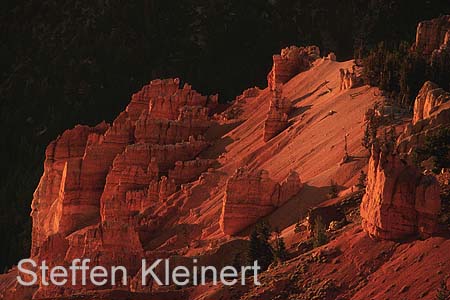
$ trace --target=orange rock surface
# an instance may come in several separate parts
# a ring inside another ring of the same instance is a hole
[[[442,237],[402,244],[391,241],[371,239],[362,231],[356,205],[352,214],[351,224],[335,232],[328,232],[330,243],[305,254],[300,251],[302,243],[308,242],[309,235],[295,230],[296,225],[307,212],[327,200],[332,179],[343,195],[353,193],[360,174],[367,166],[367,150],[360,145],[364,130],[363,115],[378,102],[385,100],[378,88],[358,86],[340,91],[339,69],[352,69],[354,61],[338,62],[333,59],[320,59],[317,47],[290,47],[275,58],[266,89],[252,88],[245,91],[220,114],[216,114],[217,96],[203,96],[187,85],[181,86],[178,79],[154,80],[132,96],[129,104],[111,125],[102,123],[95,127],[79,126],[65,132],[48,146],[43,176],[33,198],[33,248],[31,256],[38,260],[46,259],[50,265],[67,265],[74,258],[88,258],[103,266],[122,265],[127,267],[132,284],[128,286],[106,286],[100,291],[95,286],[62,288],[41,286],[24,289],[14,284],[15,269],[0,277],[0,300],[64,297],[69,300],[85,297],[105,299],[136,298],[156,299],[223,300],[273,299],[297,285],[324,292],[332,283],[335,288],[328,299],[366,299],[376,297],[398,299],[400,280],[391,269],[398,266],[428,276],[430,282],[416,289],[414,276],[401,276],[402,283],[411,286],[401,294],[407,299],[416,299],[420,289],[433,293],[441,279],[433,267],[447,273],[448,254],[432,247],[448,247],[448,242]],[[390,239],[419,234],[425,237],[433,233],[438,207],[436,183],[397,158],[374,152],[369,164],[367,193],[361,206],[363,228],[373,236]],[[174,263],[186,263],[197,257],[204,264],[218,267],[235,263],[248,247],[247,234],[262,217],[274,228],[279,228],[292,259],[265,272],[262,287],[244,286],[203,286],[178,289],[174,287],[139,286],[140,259],[170,258]],[[417,126],[431,127],[443,121],[446,103],[433,108],[412,127],[407,120],[400,125],[422,132]],[[341,164],[344,136],[349,157],[348,163]],[[385,278],[396,283],[395,288],[379,284]],[[421,253],[428,265],[411,261]],[[333,207],[339,207],[343,197],[330,199]],[[434,266],[432,255],[439,258]]]
[[[430,20],[420,22],[417,27],[416,36],[416,40],[414,45],[414,49],[421,54],[430,57],[434,52],[442,47],[446,47],[449,43],[450,31],[450,16],[445,15],[438,18]]]
[[[221,217],[221,227],[224,233],[231,235],[235,234],[258,221],[261,217],[265,216],[282,205],[292,197],[299,192],[302,186],[299,176],[296,172],[291,172],[287,179],[281,185],[271,180],[267,171],[262,170],[254,174],[250,173],[246,168],[241,168],[236,170],[235,174],[228,179]]]
[[[414,166],[409,166],[396,155],[373,149],[368,168],[368,181],[366,191],[362,201],[360,209],[363,229],[371,236],[379,238],[396,240],[419,234],[425,239],[437,231],[437,217],[441,207],[440,188],[436,179],[431,176],[422,175]]]

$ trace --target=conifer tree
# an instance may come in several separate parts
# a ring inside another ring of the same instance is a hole
[[[321,217],[317,216],[315,220],[313,231],[313,245],[314,247],[318,247],[328,243],[328,237],[326,234],[326,229]]]
[[[286,246],[284,240],[281,236],[280,232],[277,229],[275,232],[276,235],[275,240],[274,255],[275,259],[279,262],[282,262],[286,260],[287,258],[287,253]]]
[[[256,225],[256,228],[252,232],[250,236],[250,242],[247,257],[247,261],[249,265],[253,265],[254,261],[258,261],[258,265],[260,266],[262,270],[266,270],[273,261],[274,257],[273,253],[273,249],[269,242],[271,234],[270,228],[267,224],[263,222]]]

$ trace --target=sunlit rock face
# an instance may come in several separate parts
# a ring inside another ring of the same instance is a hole
[[[44,172],[34,195],[32,206],[33,227],[31,256],[39,260],[45,259],[51,264],[67,265],[72,259],[83,257],[103,266],[121,265],[126,267],[132,276],[137,272],[144,253],[138,231],[139,224],[138,215],[148,209],[163,206],[168,197],[177,192],[181,184],[194,181],[213,164],[213,160],[195,159],[210,144],[201,136],[211,124],[209,112],[217,106],[217,96],[203,96],[186,84],[181,89],[179,79],[154,80],[133,96],[128,106],[114,121],[112,125],[102,123],[94,127],[78,126],[65,132],[47,147]],[[52,297],[61,293],[55,286],[40,286],[34,297]],[[77,292],[78,287],[64,289],[64,294],[69,295]],[[96,289],[93,285],[87,289]]]
[[[406,126],[404,130],[397,140],[397,150],[399,153],[411,155],[417,148],[423,147],[427,137],[437,133],[440,129],[450,126],[450,94],[430,81],[426,81],[416,97],[414,104],[414,110],[412,122]]]
[[[420,22],[417,27],[416,36],[416,40],[413,48],[419,53],[427,57],[431,57],[435,51],[439,52],[448,47],[450,39],[450,15],[445,15],[438,18],[430,20]],[[438,56],[438,53],[434,54]]]
[[[282,205],[301,190],[302,184],[298,174],[292,171],[285,181],[280,184],[272,180],[269,176],[268,172],[264,170],[254,173],[250,172],[245,168],[241,168],[236,170],[235,174],[227,181],[226,194],[224,199],[220,224],[224,233],[230,235],[236,234],[247,227],[273,211]]]
[[[416,98],[414,103],[414,107],[413,124],[415,124],[421,120],[427,119],[432,116],[433,112],[437,111],[440,106],[450,100],[450,93],[445,91],[437,85],[429,81],[425,82]]]
[[[422,237],[428,237],[436,231],[437,220],[441,205],[439,184],[434,177],[422,175],[416,167],[408,165],[396,155],[375,149],[373,149],[368,168],[368,181],[366,191],[361,204],[360,210],[363,229],[371,236],[383,239],[395,240],[418,235]]]
[[[280,83],[284,84],[297,74],[310,68],[313,61],[320,57],[320,49],[316,46],[300,47],[294,46],[290,46],[285,48],[281,50],[281,53],[273,56],[273,66],[267,77],[268,85],[271,90],[274,90],[276,84]]]
[[[287,128],[288,124],[288,115],[290,111],[292,106],[290,100],[282,96],[282,84],[278,83],[275,88],[272,92],[272,96],[270,100],[270,104],[269,109],[264,125],[264,131],[263,140],[266,142],[270,140],[277,135],[282,131]]]

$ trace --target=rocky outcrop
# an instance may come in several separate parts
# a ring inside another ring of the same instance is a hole
[[[215,160],[209,159],[201,159],[197,158],[196,160],[186,161],[176,161],[174,169],[169,170],[168,174],[168,178],[173,181],[178,185],[179,185],[193,181],[198,178],[201,174],[209,169],[213,164]]]
[[[410,154],[416,149],[424,144],[427,136],[429,136],[435,133],[442,128],[446,128],[450,126],[450,94],[437,86],[437,85],[429,81],[424,84],[415,100],[414,107],[414,113],[412,123],[407,125],[397,141],[397,152],[404,154]]]
[[[272,97],[270,103],[269,110],[264,125],[264,131],[263,140],[266,142],[270,140],[277,135],[282,131],[287,128],[288,124],[288,114],[292,106],[290,100],[282,96],[282,84],[277,84],[276,88],[272,92]]]
[[[106,176],[114,159],[132,140],[132,124],[126,113],[122,113],[117,117],[112,126],[107,129],[104,134],[94,132],[89,135],[86,144],[84,155],[78,160],[71,159],[66,161],[62,178],[53,178],[54,181],[60,179],[57,183],[60,187],[57,198],[50,199],[42,195],[40,190],[51,182],[56,184],[47,178],[44,170],[43,180],[35,193],[32,205],[33,229],[33,240],[32,253],[36,253],[40,245],[48,236],[58,233],[66,235],[84,227],[96,223],[100,220],[99,203],[105,184]],[[49,210],[42,209],[41,204],[49,200],[51,204]]]
[[[260,94],[261,90],[257,87],[252,87],[254,88],[249,88],[243,91],[243,93],[237,97],[236,97],[235,101],[239,101],[248,98],[252,98],[256,97]]]
[[[149,184],[147,197],[150,203],[161,203],[167,199],[167,197],[174,193],[176,190],[177,186],[174,180],[173,179],[169,179],[165,176],[164,176],[158,181],[159,180],[154,180]]]
[[[273,90],[276,84],[280,83],[284,84],[297,74],[310,68],[313,61],[320,57],[320,50],[317,46],[299,47],[294,46],[290,46],[281,50],[281,55],[273,55],[273,66],[267,77],[269,89]]]
[[[281,54],[273,56],[273,66],[267,77],[269,89],[272,91],[272,97],[270,103],[269,111],[264,126],[264,134],[263,138],[266,143],[268,141],[285,129],[288,125],[288,114],[291,108],[291,104],[289,100],[282,96],[282,86],[297,74],[310,68],[313,62],[320,57],[320,52],[319,48],[315,46],[301,47],[292,46],[282,49]]]
[[[429,81],[427,81],[422,87],[414,102],[414,106],[413,125],[421,120],[429,118],[432,114],[435,111],[444,103],[450,101],[450,93],[446,92],[441,88],[437,85]]]
[[[138,215],[151,207],[159,207],[184,184],[194,179],[212,164],[210,160],[193,160],[210,144],[200,135],[210,126],[209,111],[217,106],[217,96],[202,96],[186,84],[181,89],[179,79],[154,80],[133,96],[125,111],[120,114],[111,125],[101,123],[95,127],[79,126],[65,132],[47,147],[44,173],[34,195],[32,207],[33,228],[31,256],[39,260],[46,259],[49,264],[65,265],[75,258],[89,258],[99,266],[123,265],[134,274],[143,256],[143,249],[139,236]],[[60,288],[40,286],[35,297],[51,297],[61,294]],[[82,287],[76,286],[64,289],[64,294],[69,295]],[[86,289],[97,289],[93,285]]]
[[[180,90],[180,81],[177,77],[176,79],[158,80],[151,81],[151,88],[152,94],[150,92],[148,112],[151,118],[156,119],[162,119],[175,120],[178,118],[180,109],[185,106],[196,106],[207,107],[214,110],[218,103],[218,95],[210,96],[204,96],[196,92],[190,85],[186,84]]]
[[[418,24],[416,34],[416,40],[413,49],[423,56],[430,58],[435,51],[443,51],[443,49],[448,47],[449,43],[450,35],[450,16],[446,15],[438,18],[421,22]]]
[[[102,123],[94,128],[83,126],[77,126],[73,129],[66,131],[54,141],[49,144],[46,150],[46,156],[44,164],[44,173],[34,194],[32,206],[33,229],[32,242],[32,255],[36,255],[39,247],[47,237],[62,230],[67,230],[68,224],[61,224],[62,220],[62,215],[67,207],[66,204],[63,208],[63,202],[67,203],[70,196],[70,190],[74,191],[79,186],[79,182],[72,181],[73,175],[81,173],[81,165],[87,145],[92,143],[93,137],[104,134],[109,128],[108,124]]]
[[[185,141],[191,136],[197,136],[204,133],[210,125],[208,114],[208,108],[199,106],[184,106],[179,109],[178,114],[178,118],[175,120],[163,119],[154,119],[150,113],[141,115],[136,124],[135,135],[136,142],[140,143],[165,144],[173,144]]]
[[[339,77],[340,81],[340,91],[358,87],[362,85],[363,84],[362,75],[361,77],[362,68],[355,65],[353,65],[351,69],[352,70],[346,69],[339,69],[340,73]]]
[[[302,184],[297,173],[292,171],[286,180],[281,185],[270,179],[268,172],[264,170],[254,173],[249,172],[246,168],[241,168],[236,170],[235,174],[228,179],[225,197],[223,203],[222,213],[220,223],[222,230],[225,234],[232,235],[239,232],[268,214],[278,207],[282,205],[300,191]]]
[[[389,152],[373,149],[369,163],[367,188],[360,207],[363,228],[371,237],[393,240],[401,239],[416,235],[423,237],[428,237],[434,233],[436,229],[437,219],[441,204],[439,185],[434,177],[422,175],[415,167],[407,164],[396,155]]]

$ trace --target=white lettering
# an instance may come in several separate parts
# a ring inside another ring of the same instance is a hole
[[[25,273],[23,274],[32,276],[32,280],[30,281],[24,281],[20,275],[16,276],[17,280],[21,285],[26,286],[31,286],[37,283],[37,274],[33,271],[27,269],[23,267],[23,264],[31,264],[33,268],[37,267],[37,265],[35,261],[31,259],[23,259],[19,262],[18,267],[18,269],[20,273]]]

